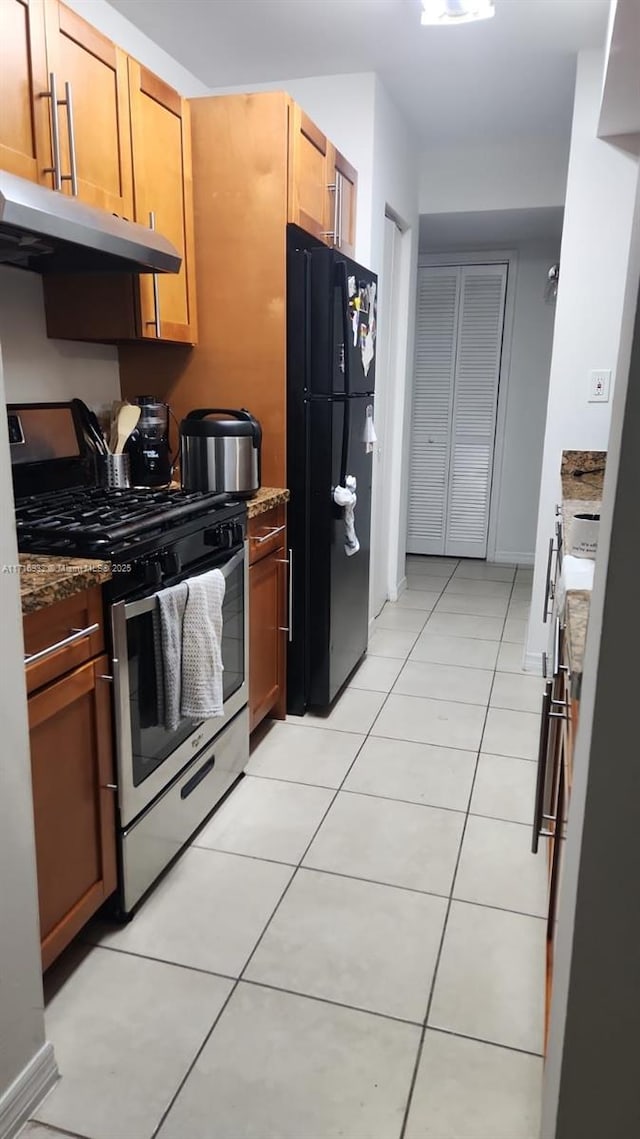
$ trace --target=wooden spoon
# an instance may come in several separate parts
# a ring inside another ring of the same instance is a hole
[[[114,400],[112,404],[110,420],[109,450],[113,452],[117,442],[117,434],[116,423],[119,410],[130,401],[124,400]]]
[[[141,411],[140,407],[136,405],[127,404],[119,409],[116,422],[117,436],[116,446],[112,449],[114,454],[121,454],[129,437],[136,427],[140,417]]]

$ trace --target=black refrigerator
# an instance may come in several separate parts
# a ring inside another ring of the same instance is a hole
[[[334,249],[327,248],[292,224],[287,231],[287,465],[290,500],[288,518],[292,563],[292,596],[287,677],[288,713],[302,715],[308,707],[328,707],[366,651],[368,636],[373,421],[377,324],[377,276]],[[354,518],[359,550],[349,555],[343,508],[334,501],[334,488],[346,486],[348,479],[355,479],[356,502]]]

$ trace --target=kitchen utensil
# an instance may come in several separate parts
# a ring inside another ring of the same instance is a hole
[[[191,411],[180,424],[181,450],[181,478],[184,489],[230,494],[237,498],[252,495],[261,486],[261,444],[262,434],[260,424],[247,410],[205,408]]]
[[[127,442],[125,449],[130,458],[132,485],[138,487],[156,487],[169,485],[172,476],[173,462],[169,440],[169,423],[170,409],[166,403],[152,395],[135,396],[135,404],[140,414],[139,422]]]
[[[76,398],[70,401],[74,414],[86,441],[94,452],[102,456],[107,455],[107,448],[96,416],[81,399]]]
[[[88,419],[95,436],[96,442],[100,449],[101,453],[105,455],[109,453],[109,448],[105,439],[97,416],[93,410],[88,407]]]
[[[132,404],[125,404],[120,409],[117,416],[116,425],[116,432],[117,434],[116,445],[113,449],[113,454],[121,454],[129,437],[136,427],[140,418],[140,408]]]
[[[112,402],[110,426],[109,448],[112,453],[117,443],[117,418],[119,411],[128,401],[114,401]]]

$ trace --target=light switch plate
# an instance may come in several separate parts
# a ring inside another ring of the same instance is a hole
[[[608,402],[610,396],[611,370],[603,369],[593,370],[590,373],[588,402]]]

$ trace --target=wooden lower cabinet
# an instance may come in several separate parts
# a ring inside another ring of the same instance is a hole
[[[109,659],[104,655],[77,668],[30,696],[28,703],[42,959],[45,970],[116,888],[115,811],[114,792],[108,785],[114,783],[109,682],[100,678],[109,672]]]
[[[286,714],[286,664],[288,605],[288,562],[286,546],[286,521],[285,506],[279,506],[249,521],[249,617],[250,621],[249,688],[250,732],[269,714],[282,719]]]

